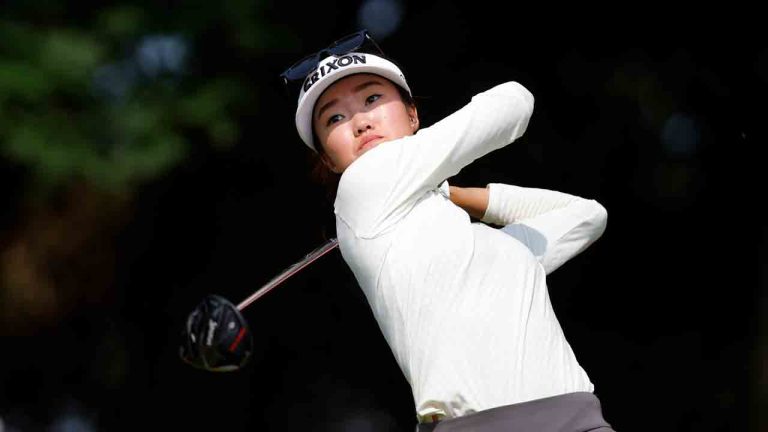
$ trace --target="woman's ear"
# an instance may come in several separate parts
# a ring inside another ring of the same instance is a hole
[[[419,119],[417,110],[416,106],[412,105],[411,105],[406,108],[407,110],[411,128],[414,133],[419,129]]]
[[[336,166],[327,154],[328,153],[321,153],[320,156],[321,160],[326,167],[333,172],[337,174],[341,173],[337,168]]]

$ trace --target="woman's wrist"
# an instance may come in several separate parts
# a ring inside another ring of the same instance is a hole
[[[465,188],[454,186],[450,186],[450,198],[452,202],[466,211],[473,217],[480,220],[484,215],[488,206],[489,192],[487,188]]]

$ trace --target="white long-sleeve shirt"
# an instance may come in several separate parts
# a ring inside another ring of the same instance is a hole
[[[490,183],[489,206],[482,221],[505,226],[501,230],[482,223],[472,223],[466,212],[451,202],[439,185],[478,158],[519,138],[526,130],[533,109],[534,97],[521,85],[511,81],[474,96],[469,104],[437,123],[413,135],[376,146],[352,163],[342,175],[334,205],[340,250],[366,296],[376,320],[412,390],[418,417],[438,414],[453,417],[508,404],[577,391],[593,391],[593,385],[577,361],[554,314],[547,291],[546,275],[587,247],[603,233],[607,212],[597,202],[553,191]]]

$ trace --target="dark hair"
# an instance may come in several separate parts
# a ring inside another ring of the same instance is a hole
[[[326,198],[332,203],[336,196],[338,185],[341,175],[330,170],[324,163],[321,158],[325,151],[313,127],[312,131],[314,147],[317,149],[317,152],[310,151],[310,162],[311,169],[310,174],[311,178],[325,188],[326,194]],[[387,80],[395,86],[399,93],[402,101],[407,106],[416,107],[415,99],[405,89],[389,80]]]

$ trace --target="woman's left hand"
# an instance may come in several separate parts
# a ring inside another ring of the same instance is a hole
[[[452,202],[466,211],[471,217],[478,219],[482,219],[488,206],[489,192],[487,188],[477,188],[469,187],[465,188],[454,186],[450,186],[450,198]]]

